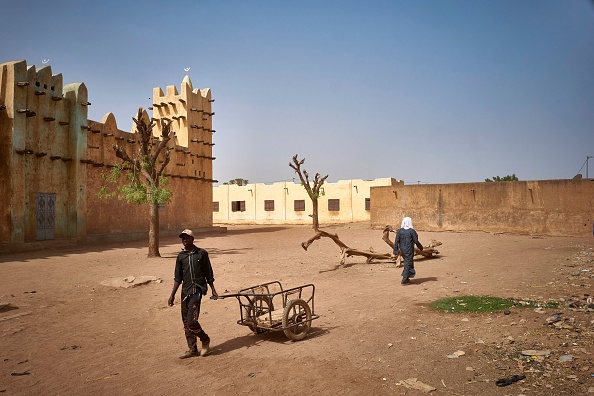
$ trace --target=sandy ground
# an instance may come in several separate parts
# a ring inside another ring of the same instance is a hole
[[[537,237],[480,233],[418,233],[425,246],[433,239],[443,242],[438,258],[416,260],[417,277],[411,286],[400,287],[401,269],[389,262],[367,263],[363,257],[352,257],[339,267],[340,249],[329,239],[318,240],[305,252],[299,244],[314,234],[309,226],[229,226],[228,233],[200,235],[195,244],[209,250],[219,293],[278,279],[286,287],[315,283],[315,313],[319,315],[305,341],[292,342],[281,331],[254,335],[247,327],[238,325],[239,305],[236,299],[203,300],[201,323],[212,339],[212,352],[209,356],[180,360],[177,356],[186,350],[179,310],[179,294],[174,307],[166,307],[171,288],[175,257],[181,246],[177,238],[162,239],[160,259],[147,259],[145,242],[105,245],[90,245],[68,250],[57,250],[0,256],[0,395],[158,395],[193,392],[203,395],[405,395],[423,394],[421,390],[410,389],[403,380],[414,378],[434,388],[432,395],[594,395],[594,312],[585,305],[589,294],[594,294],[594,238]],[[560,309],[511,309],[509,316],[501,312],[482,314],[437,313],[426,308],[428,303],[442,297],[474,294],[560,302]],[[390,249],[381,239],[383,231],[371,229],[366,223],[322,228],[337,234],[349,247],[386,252]],[[161,279],[134,287],[116,287],[125,277]],[[527,379],[497,388],[495,380],[523,372]],[[524,350],[549,351],[546,356],[527,357]],[[560,314],[556,323],[546,322],[553,314]],[[448,357],[458,351],[465,352],[456,359]]]

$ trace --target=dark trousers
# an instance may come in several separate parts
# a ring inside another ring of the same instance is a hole
[[[404,268],[402,274],[402,283],[404,283],[408,282],[409,278],[414,278],[416,274],[416,272],[414,268],[414,262],[412,257],[406,257],[405,255],[404,260]]]
[[[202,296],[200,292],[189,296],[182,296],[181,311],[182,320],[184,328],[185,335],[189,349],[193,351],[197,351],[197,338],[199,338],[202,343],[210,342],[210,338],[204,331],[199,323],[200,305]]]

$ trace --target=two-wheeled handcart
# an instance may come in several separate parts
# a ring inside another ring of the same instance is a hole
[[[314,302],[315,286],[310,284],[284,289],[279,281],[270,282],[242,289],[235,293],[219,295],[219,299],[234,297],[239,301],[240,319],[236,322],[240,325],[246,326],[256,334],[271,331],[282,331],[291,340],[297,341],[305,338],[311,327],[311,322],[319,317],[314,310]]]

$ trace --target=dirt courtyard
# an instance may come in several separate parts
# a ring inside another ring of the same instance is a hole
[[[319,315],[306,340],[292,342],[281,332],[254,334],[247,327],[238,325],[239,307],[236,299],[203,300],[200,322],[211,338],[212,351],[208,356],[181,360],[177,356],[187,350],[180,317],[179,292],[174,307],[167,307],[176,255],[182,246],[178,238],[161,238],[161,259],[147,259],[146,241],[49,250],[0,256],[0,395],[156,395],[193,393],[203,395],[421,395],[423,391],[410,388],[405,380],[413,378],[434,388],[433,395],[594,395],[594,310],[588,307],[587,298],[594,294],[594,239],[480,233],[418,232],[425,247],[433,239],[443,242],[437,259],[416,259],[417,277],[410,286],[400,287],[401,269],[389,262],[366,263],[364,257],[351,257],[340,267],[340,249],[327,237],[317,241],[305,252],[299,244],[314,235],[310,226],[228,226],[228,233],[198,235],[195,244],[209,251],[219,294],[278,279],[286,288],[313,282],[315,286],[315,313]],[[561,303],[558,309],[512,308],[511,313],[495,312],[488,314],[437,313],[426,308],[435,299],[473,294]],[[351,248],[389,252],[381,231],[359,223],[321,228],[337,234]],[[115,287],[126,277],[154,276],[157,280],[135,287]],[[495,380],[521,373],[527,378],[504,387],[496,387]]]

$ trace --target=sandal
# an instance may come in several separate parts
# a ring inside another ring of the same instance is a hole
[[[515,374],[517,375],[513,375],[511,379],[513,381],[511,382],[516,382],[522,380],[526,378],[526,376],[522,374]]]
[[[516,374],[509,378],[503,378],[499,379],[494,383],[498,386],[501,387],[506,386],[526,378],[526,376],[522,374]]]
[[[495,384],[499,387],[501,387],[509,385],[513,383],[512,379],[510,378],[500,378],[502,379],[498,379]]]

